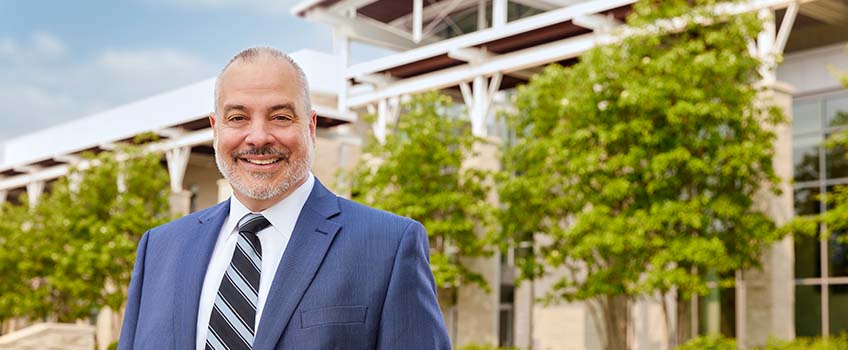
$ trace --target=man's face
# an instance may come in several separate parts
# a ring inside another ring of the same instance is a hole
[[[220,171],[233,187],[235,195],[252,210],[262,210],[283,198],[305,181],[311,164],[315,142],[315,115],[306,109],[295,71],[289,63],[272,60],[259,60],[251,62],[240,61],[232,64],[221,76],[216,113],[209,117],[214,133],[215,158]]]

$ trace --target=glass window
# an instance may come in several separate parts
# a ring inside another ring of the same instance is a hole
[[[845,232],[832,232],[828,242],[829,268],[829,276],[848,276],[848,244],[845,240]],[[844,239],[839,239],[840,235]],[[846,291],[848,291],[848,286],[846,286]]]
[[[828,97],[825,101],[825,111],[827,114],[827,118],[828,126],[831,127],[839,126],[848,124],[848,95],[844,94]]]
[[[809,135],[811,136],[797,137],[793,138],[793,157],[794,177],[795,181],[799,182],[816,180],[820,178],[819,163],[819,149],[822,143],[822,137],[819,135]]]
[[[792,128],[793,134],[805,133],[822,129],[821,128],[821,104],[818,99],[813,100],[795,101],[793,105],[793,124]]]
[[[794,240],[795,266],[795,278],[811,278],[820,277],[821,273],[821,261],[820,257],[821,247],[817,238],[805,235],[795,235]]]
[[[797,285],[795,297],[795,312],[796,336],[801,337],[812,337],[822,335],[821,323],[822,325],[821,304],[821,286],[803,285]]]
[[[816,187],[810,187],[806,188],[797,188],[794,192],[795,215],[810,215],[819,213],[821,210],[819,194],[820,190]]]
[[[821,135],[808,135],[810,136],[797,137],[792,140],[792,159],[795,182],[818,180],[822,176],[819,176],[819,147],[821,147],[822,141]]]
[[[848,313],[844,312],[848,309],[848,285],[831,285],[829,289],[829,328],[830,334],[835,335],[848,331]]]
[[[826,175],[828,179],[835,179],[848,177],[848,161],[845,147],[840,145],[826,148]]]

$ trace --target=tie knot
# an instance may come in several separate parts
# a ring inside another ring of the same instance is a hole
[[[250,233],[254,235],[265,228],[271,225],[270,223],[263,215],[259,214],[249,213],[243,217],[240,221],[238,225],[239,232],[245,232]]]

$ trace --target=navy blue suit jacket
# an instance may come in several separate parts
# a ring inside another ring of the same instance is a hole
[[[328,350],[333,349],[439,350],[451,348],[437,300],[433,278],[429,265],[428,238],[422,225],[415,221],[363,206],[336,196],[317,181],[301,212],[272,284],[255,338],[254,349]],[[229,200],[148,231],[140,241],[129,290],[119,349],[190,350],[195,349],[196,321],[202,284],[214,245],[229,210]]]

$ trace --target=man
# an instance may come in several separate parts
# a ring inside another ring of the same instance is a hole
[[[250,48],[236,55],[219,74],[215,95],[215,111],[209,118],[213,129],[216,163],[234,190],[230,200],[148,231],[140,240],[118,349],[262,349],[348,349],[429,350],[450,348],[429,267],[428,239],[420,223],[360,205],[333,195],[309,172],[316,140],[316,116],[310,106],[307,81],[301,69],[288,56],[270,48]]]

